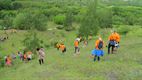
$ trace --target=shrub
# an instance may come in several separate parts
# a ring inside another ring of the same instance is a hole
[[[65,21],[65,15],[58,14],[60,15],[56,15],[54,18],[54,21],[56,24],[63,25]]]
[[[63,25],[59,25],[55,28],[59,29],[63,29],[65,27]]]
[[[135,27],[131,29],[132,30],[128,32],[128,36],[135,36],[142,37],[142,28],[140,27],[136,27],[135,25]]]
[[[12,9],[11,2],[12,4],[12,0],[0,0],[0,10],[6,9],[7,10]]]
[[[24,35],[27,37],[23,40],[23,45],[25,46],[27,50],[30,50],[34,52],[37,50],[35,49],[41,46],[41,42],[37,36],[37,32],[35,31],[31,31],[31,30],[27,33],[29,34]]]
[[[120,26],[118,29],[118,31],[120,34],[124,34],[124,35],[128,33],[131,29],[130,26],[126,26],[128,25],[124,26]]]
[[[42,31],[46,30],[47,21],[46,16],[42,15],[44,14],[35,13],[25,12],[26,13],[21,13],[17,15],[13,22],[15,28],[22,29],[20,30],[25,30],[34,29],[32,28]]]
[[[15,9],[17,9],[22,8],[22,4],[18,2],[13,2],[12,4],[12,8]]]

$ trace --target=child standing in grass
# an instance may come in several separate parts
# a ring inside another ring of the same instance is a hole
[[[9,54],[6,58],[6,66],[10,67],[12,64],[12,60]]]
[[[94,61],[96,61],[96,58],[99,62],[100,61],[100,57],[104,55],[103,46],[104,48],[104,43],[101,37],[100,36],[98,40],[96,40],[95,44],[95,48],[92,52],[92,56],[94,57]]]

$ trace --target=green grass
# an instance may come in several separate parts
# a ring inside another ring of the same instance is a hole
[[[104,57],[102,57],[100,62],[93,62],[93,58],[90,58],[91,51],[94,47],[96,37],[93,38],[93,40],[89,41],[89,45],[85,48],[82,47],[82,42],[80,45],[81,49],[80,56],[75,56],[73,55],[74,51],[74,48],[73,43],[76,36],[75,37],[76,33],[75,31],[70,32],[66,32],[58,30],[59,31],[56,30],[56,34],[51,34],[55,31],[39,32],[38,33],[38,34],[45,44],[49,44],[49,40],[53,38],[57,39],[58,40],[63,39],[67,47],[67,53],[63,55],[61,52],[51,47],[47,49],[46,50],[46,55],[45,64],[40,66],[38,63],[38,59],[35,59],[28,63],[24,63],[19,61],[20,60],[14,61],[16,65],[13,66],[9,68],[5,67],[4,68],[0,68],[0,80],[141,80],[142,78],[142,57],[141,59],[142,53],[142,49],[141,51],[142,45],[142,39],[141,37],[137,37],[131,36],[133,37],[126,36],[122,36],[122,39],[120,44],[120,48],[116,54],[108,55],[106,51],[107,51],[107,48],[105,48],[105,53]],[[24,37],[23,36],[25,32],[21,32],[21,31],[15,34],[11,34],[11,38],[7,41],[1,44],[3,44],[4,45],[1,51],[5,54],[8,54],[13,51],[23,48],[22,44],[20,43],[21,41]],[[59,33],[63,33],[66,38],[58,37],[56,36],[61,34]],[[15,43],[15,45],[12,49],[11,43]],[[107,37],[104,37],[105,41],[107,41]],[[109,32],[105,33],[103,34],[108,34]]]

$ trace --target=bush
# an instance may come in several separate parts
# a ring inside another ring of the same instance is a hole
[[[55,28],[59,29],[63,29],[65,27],[63,25],[59,25]]]
[[[128,36],[135,36],[142,37],[142,28],[140,27],[135,27],[131,29],[132,30],[128,32]]]
[[[65,21],[66,17],[65,19],[65,15],[62,15],[60,14],[54,17],[54,22],[59,25],[63,25]]]
[[[121,26],[118,28],[118,32],[121,34],[122,34],[126,35],[131,29],[131,27],[126,25],[127,26]]]
[[[23,45],[25,46],[27,50],[32,50],[30,51],[35,52],[37,47],[38,49],[41,45],[41,40],[39,40],[39,38],[37,36],[37,32],[35,31],[31,31],[31,30],[27,33],[29,34],[24,35],[27,37],[23,40]]]
[[[42,31],[46,30],[47,21],[46,16],[43,15],[38,13],[34,13],[24,12],[26,13],[21,13],[17,15],[13,22],[15,28],[23,30],[28,30],[33,28],[38,30]]]
[[[22,8],[22,4],[18,2],[13,2],[12,4],[12,8],[15,9],[17,9]]]
[[[12,9],[11,2],[12,4],[12,0],[0,0],[0,10],[1,10],[5,9],[8,10]]]

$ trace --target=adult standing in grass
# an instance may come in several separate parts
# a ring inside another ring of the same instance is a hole
[[[98,40],[96,40],[95,44],[95,48],[92,52],[92,56],[94,57],[94,61],[96,61],[96,58],[99,62],[100,61],[100,57],[104,55],[103,46],[104,48],[104,42],[100,36]]]
[[[43,48],[37,48],[37,50],[39,58],[39,62],[40,66],[42,64],[44,64],[45,53]]]
[[[110,49],[111,47],[111,52],[113,55],[115,46],[116,45],[118,36],[115,34],[115,30],[114,32],[112,32],[108,39],[108,54],[110,54]]]

